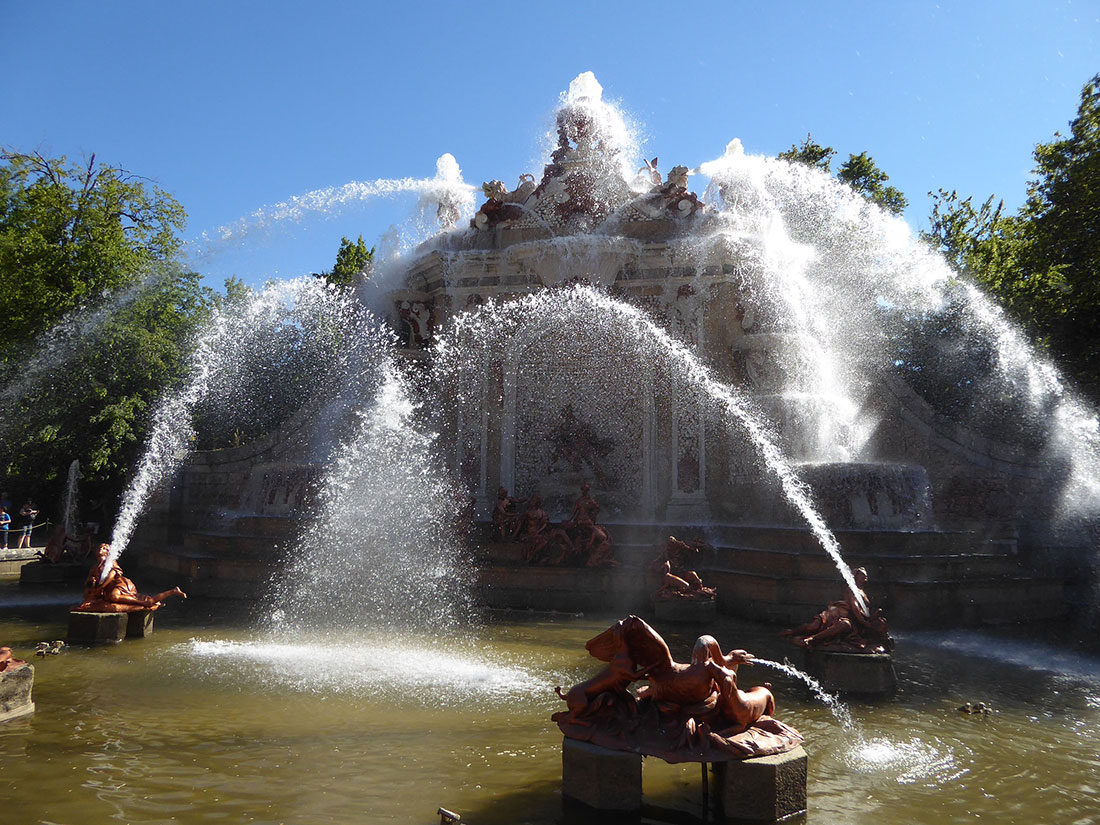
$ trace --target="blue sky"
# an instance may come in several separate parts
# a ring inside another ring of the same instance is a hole
[[[512,185],[520,173],[541,171],[543,139],[559,96],[577,74],[588,69],[644,130],[646,156],[660,155],[662,169],[715,159],[734,136],[752,153],[775,154],[808,134],[846,154],[867,150],[911,201],[907,217],[915,228],[927,223],[928,191],[943,187],[982,198],[994,193],[1015,207],[1023,198],[1034,144],[1048,139],[1074,116],[1083,83],[1100,69],[1100,2],[1073,2],[645,3],[444,3],[258,2],[90,3],[5,0],[0,5],[0,144],[9,149],[98,158],[153,179],[181,202],[189,213],[188,239],[233,222],[264,206],[314,189],[379,178],[431,177],[439,154],[452,152],[470,184],[497,177]],[[335,218],[290,222],[241,246],[204,259],[197,266],[215,286],[232,273],[255,283],[330,267],[341,236],[362,234],[369,244],[412,213],[416,197],[405,195],[349,208]]]

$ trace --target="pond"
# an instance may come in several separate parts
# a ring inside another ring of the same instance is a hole
[[[596,669],[583,644],[619,617],[496,613],[460,638],[393,638],[377,632],[278,639],[254,630],[246,608],[193,600],[171,603],[158,614],[153,636],[103,648],[73,648],[35,663],[34,716],[0,725],[0,790],[6,823],[348,823],[433,823],[441,805],[474,825],[574,822],[575,812],[563,809],[560,793],[560,733],[548,716],[563,706],[552,688],[572,685]],[[773,683],[781,719],[803,732],[809,759],[807,823],[847,823],[1094,822],[1100,800],[1100,660],[1001,635],[955,632],[902,636],[895,654],[900,689],[892,700],[849,704],[855,725],[849,729],[796,681],[759,667],[742,669],[742,683]],[[73,594],[22,589],[12,582],[0,582],[0,639],[26,657],[38,641],[62,638]],[[644,819],[684,820],[700,814],[700,768],[646,760]],[[723,617],[708,629],[727,647],[741,646],[772,660],[796,654],[771,628]],[[678,659],[686,661],[696,631],[680,634],[658,624]],[[984,701],[996,709],[992,715],[965,715],[956,710],[964,701]]]

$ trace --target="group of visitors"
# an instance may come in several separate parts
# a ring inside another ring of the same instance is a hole
[[[9,550],[9,536],[13,528],[18,534],[18,541],[16,549],[30,548],[31,537],[35,522],[39,512],[32,499],[27,499],[26,503],[19,509],[14,519],[12,515],[12,505],[7,492],[0,494],[0,541],[2,545],[0,549]]]

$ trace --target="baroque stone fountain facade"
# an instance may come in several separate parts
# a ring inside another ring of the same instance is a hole
[[[485,304],[583,283],[644,309],[768,420],[784,453],[797,465],[851,565],[867,567],[878,590],[873,595],[899,626],[986,623],[1012,619],[1012,603],[1024,599],[1044,617],[1065,611],[1063,579],[1040,570],[1026,552],[1029,536],[1042,534],[1053,508],[1047,466],[1023,450],[975,434],[939,415],[897,375],[877,375],[862,402],[861,417],[875,422],[857,457],[839,459],[831,447],[844,438],[830,398],[815,391],[817,342],[760,298],[761,267],[750,244],[708,243],[715,210],[690,189],[688,170],[678,165],[663,177],[654,158],[630,181],[591,106],[583,100],[565,105],[557,115],[557,144],[539,181],[526,174],[511,191],[500,180],[484,184],[485,201],[467,228],[451,228],[419,248],[387,303],[407,359],[430,363],[432,342],[454,317]],[[523,496],[539,493],[550,514],[566,512],[581,483],[590,483],[613,533],[622,570],[566,571],[521,566],[506,548],[482,552],[483,600],[503,606],[632,608],[647,589],[639,569],[669,532],[703,537],[715,549],[700,565],[725,611],[795,622],[838,589],[835,569],[759,462],[754,446],[712,422],[679,376],[662,375],[657,365],[632,364],[617,376],[616,393],[606,393],[607,354],[601,328],[567,338],[550,329],[517,336],[481,372],[476,399],[447,416],[441,434],[449,465],[471,493],[479,520],[488,520],[499,486]],[[292,541],[295,517],[308,509],[309,488],[318,466],[300,451],[311,416],[302,414],[281,430],[248,447],[196,455],[145,523],[146,562],[182,579],[189,592],[249,593],[248,581],[264,580],[272,543]],[[217,529],[193,528],[227,506],[236,516]],[[440,220],[453,222],[458,210],[441,202]]]

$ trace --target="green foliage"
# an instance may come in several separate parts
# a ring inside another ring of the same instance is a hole
[[[1100,171],[1100,74],[1084,85],[1077,117],[1070,124],[1070,136],[1055,135],[1055,140],[1035,147],[1035,178],[1029,183],[1027,200],[1015,215],[1005,215],[1001,204],[994,206],[992,197],[976,209],[970,198],[962,199],[955,192],[935,194],[930,228],[925,237],[942,250],[960,273],[977,281],[1003,304],[1010,315],[1023,325],[1039,344],[1048,348],[1094,397],[1100,394]]]
[[[361,235],[354,244],[346,237],[342,237],[333,270],[316,276],[325,278],[330,282],[345,287],[353,286],[357,276],[368,269],[373,259],[374,247],[368,249]]]
[[[857,155],[850,155],[837,172],[837,179],[849,185],[868,199],[894,214],[901,214],[909,203],[904,195],[895,187],[886,185],[889,176],[877,167],[873,159],[865,151]]]
[[[801,145],[792,145],[789,150],[779,153],[778,158],[791,162],[798,162],[821,170],[827,173],[831,171],[830,166],[832,158],[836,155],[836,150],[831,147],[824,147],[814,141],[809,133]]]
[[[5,342],[24,342],[50,328],[60,317],[98,300],[103,293],[126,286],[156,262],[171,259],[181,244],[176,234],[186,222],[183,208],[162,190],[116,167],[96,165],[94,154],[86,166],[67,166],[65,159],[47,159],[38,154],[4,153],[0,157],[0,294],[4,302]]]
[[[85,493],[101,502],[100,520],[113,514],[118,494],[146,439],[149,416],[159,396],[184,376],[196,327],[206,319],[214,298],[196,273],[183,271],[174,262],[185,212],[170,195],[119,168],[95,165],[94,155],[86,166],[68,166],[64,159],[48,159],[36,154],[4,153],[0,167],[0,298],[5,325],[0,350],[0,383],[11,400],[0,418],[0,472],[7,488],[40,497],[47,514],[59,497],[66,467],[74,458],[81,460]]]
[[[865,197],[893,214],[901,214],[909,203],[901,191],[894,187],[886,185],[889,176],[878,167],[865,150],[858,155],[851,155],[837,171],[836,178],[850,186]],[[801,163],[827,173],[831,172],[831,162],[836,153],[836,149],[818,144],[809,133],[802,143],[778,154],[778,158],[791,162]]]

